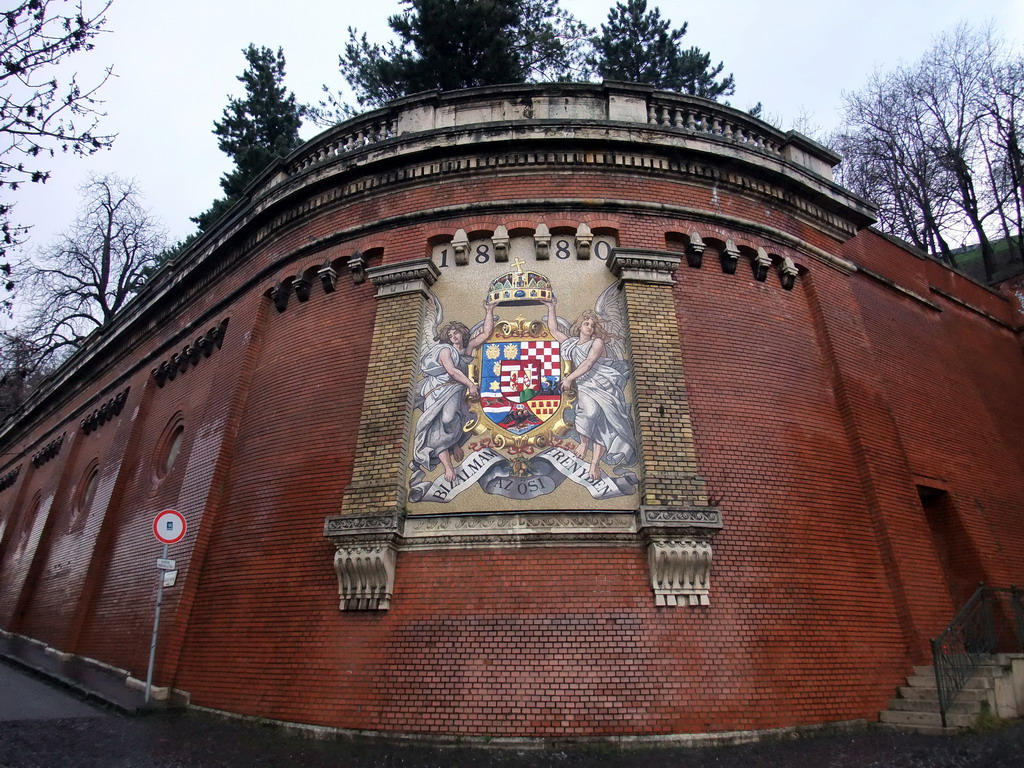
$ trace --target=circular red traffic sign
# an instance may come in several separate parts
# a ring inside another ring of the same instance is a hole
[[[184,537],[187,527],[185,519],[178,511],[168,509],[159,513],[154,520],[153,525],[154,534],[159,541],[165,544],[172,544],[178,542]]]

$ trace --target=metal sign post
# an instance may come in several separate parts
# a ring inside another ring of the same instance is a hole
[[[170,544],[178,542],[184,537],[187,526],[185,519],[180,513],[174,510],[165,510],[154,518],[153,528],[156,538],[163,543],[162,557],[157,561],[157,566],[160,577],[158,584],[155,612],[145,690],[145,704],[150,702],[162,600],[165,579],[164,572],[175,568],[175,563],[168,558]]]

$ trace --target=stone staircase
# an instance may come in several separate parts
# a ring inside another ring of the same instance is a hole
[[[982,715],[1003,716],[1002,691],[1009,682],[1010,666],[1008,659],[1001,656],[994,656],[979,667],[947,710],[945,729],[942,725],[934,666],[916,666],[904,685],[898,688],[898,697],[890,700],[888,709],[879,714],[883,726],[932,734],[953,733],[976,726]]]

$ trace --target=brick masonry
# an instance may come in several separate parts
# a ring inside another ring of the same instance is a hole
[[[271,199],[178,267],[192,276],[127,327],[116,348],[87,359],[79,373],[0,437],[0,478],[20,469],[0,494],[0,627],[145,675],[159,549],[149,525],[158,510],[177,507],[189,518],[189,534],[172,552],[181,573],[167,595],[155,682],[187,690],[197,705],[318,725],[403,732],[506,736],[646,735],[756,729],[875,717],[974,582],[1020,583],[1024,574],[1024,375],[1019,312],[1011,302],[865,229],[847,242],[794,201],[801,188],[778,196],[736,170],[708,179],[660,165],[550,159],[452,170],[373,185],[356,165],[342,181],[354,191],[335,197],[323,185]],[[541,221],[563,235],[584,221],[625,248],[676,252],[681,260],[672,286],[625,281],[646,505],[718,507],[725,524],[715,537],[710,606],[655,607],[642,544],[403,551],[398,558],[393,601],[388,611],[339,611],[332,545],[322,534],[325,517],[403,511],[406,449],[423,302],[416,292],[382,298],[346,266],[358,250],[372,268],[420,260],[459,228],[483,237],[500,223],[525,236]],[[230,318],[222,349],[159,388],[150,370],[225,318]],[[161,436],[176,417],[186,425],[181,451],[165,478],[154,471]],[[87,435],[80,420],[127,386],[131,388],[122,413]],[[268,292],[301,274],[315,276],[307,301],[293,294],[280,312]],[[100,474],[91,506],[75,507],[82,481],[95,466]],[[690,267],[683,252],[693,231],[707,244],[701,267]],[[800,268],[793,290],[783,289],[775,269],[787,257]],[[731,240],[741,254],[735,274],[723,273],[719,257]],[[762,282],[750,265],[758,247],[771,256],[774,267]],[[64,434],[58,454],[36,467],[31,457]],[[326,261],[338,274],[329,293],[315,277]]]

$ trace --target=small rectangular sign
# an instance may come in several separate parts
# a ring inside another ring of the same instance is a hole
[[[175,584],[178,571],[174,570],[168,570],[163,575],[163,587],[173,587]]]
[[[176,561],[172,559],[158,558],[157,561],[157,566],[158,570],[171,571],[175,570],[176,566]]]

